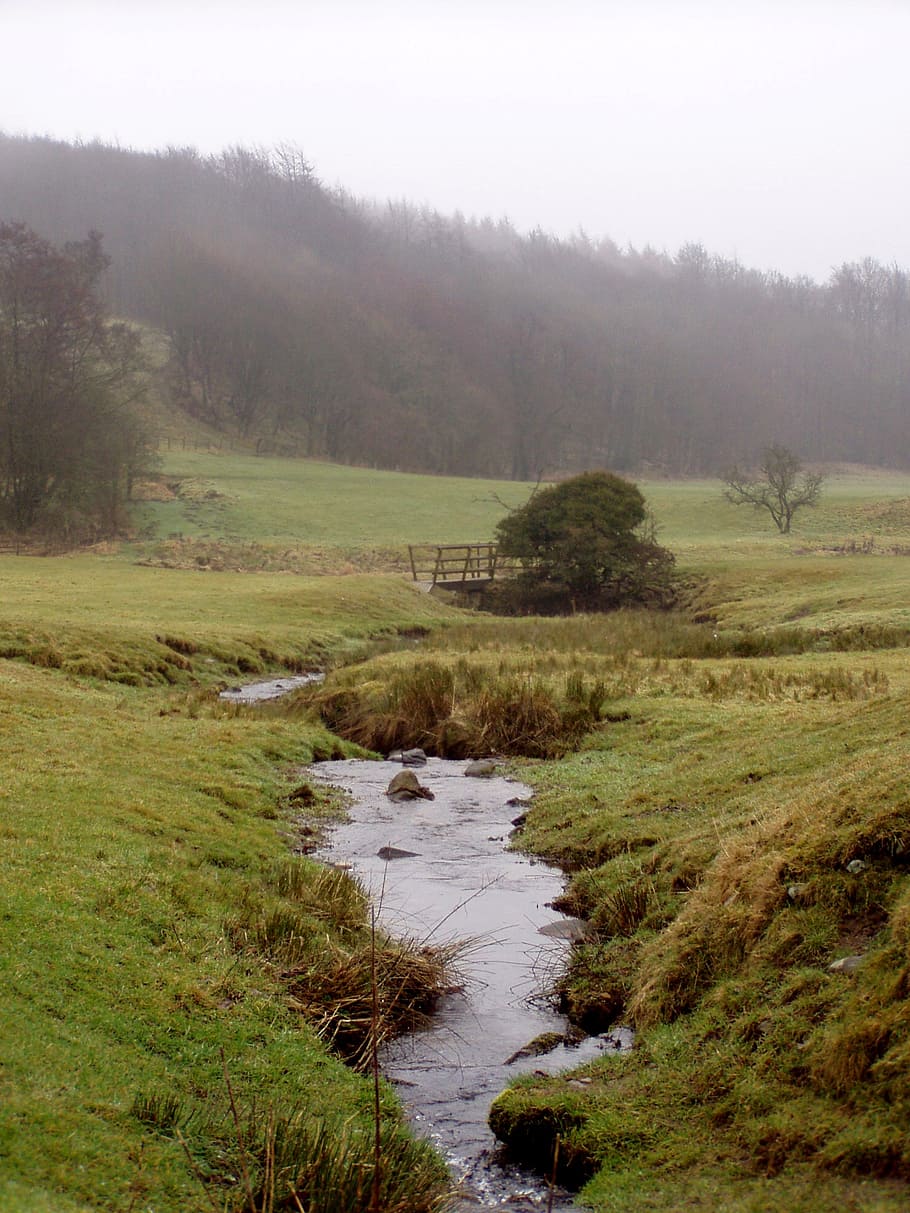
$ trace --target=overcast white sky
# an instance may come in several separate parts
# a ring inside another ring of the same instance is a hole
[[[0,130],[114,142],[141,149],[191,145],[208,152],[239,143],[270,146],[291,141],[305,152],[323,181],[374,198],[396,197],[470,215],[509,216],[521,230],[538,226],[563,236],[575,231],[672,252],[689,239],[751,265],[826,278],[832,266],[867,255],[910,267],[910,0],[399,0],[0,0]]]

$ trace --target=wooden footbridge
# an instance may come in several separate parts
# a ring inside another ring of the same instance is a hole
[[[457,591],[480,591],[490,586],[495,579],[514,571],[516,564],[513,558],[499,556],[495,542],[408,546],[413,580],[429,591],[436,587]]]

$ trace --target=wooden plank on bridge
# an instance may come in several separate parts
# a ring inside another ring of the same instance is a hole
[[[408,545],[412,574],[414,581],[431,587],[440,586],[456,590],[480,590],[491,584],[495,577],[512,571],[514,563],[511,559],[498,556],[497,544],[490,542],[477,543]]]

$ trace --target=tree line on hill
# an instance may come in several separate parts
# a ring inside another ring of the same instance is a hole
[[[108,307],[119,317],[149,325],[166,335],[167,355],[161,378],[174,405],[218,430],[252,439],[289,440],[303,453],[340,461],[427,472],[533,479],[553,470],[716,474],[770,443],[781,443],[809,461],[850,461],[897,466],[909,464],[910,273],[871,260],[842,265],[823,283],[753,270],[689,244],[674,254],[619,248],[609,241],[520,234],[506,221],[448,216],[403,201],[376,205],[324,187],[299,149],[232,149],[211,158],[181,147],[145,154],[109,146],[0,135],[0,221],[24,223],[58,245],[101,230],[109,262],[100,278]]]

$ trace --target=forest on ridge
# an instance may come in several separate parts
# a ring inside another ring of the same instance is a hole
[[[373,204],[323,186],[302,150],[233,148],[211,158],[182,147],[149,154],[96,143],[73,145],[42,138],[0,135],[0,222],[22,222],[53,243],[78,241],[99,230],[110,263],[102,284],[112,314],[159,329],[168,339],[161,383],[174,404],[200,422],[274,450],[364,465],[424,472],[533,479],[547,473],[603,467],[624,473],[717,474],[773,441],[793,448],[807,461],[909,466],[910,272],[870,260],[835,267],[826,283],[754,270],[690,243],[674,254],[618,248],[610,241],[518,233],[508,221],[447,216],[405,201]]]

